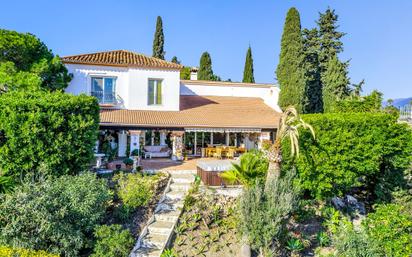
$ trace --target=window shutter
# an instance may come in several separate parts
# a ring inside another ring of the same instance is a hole
[[[156,86],[156,94],[157,92],[156,99],[156,104],[160,104],[158,105],[162,104],[162,81],[160,80],[158,80]]]

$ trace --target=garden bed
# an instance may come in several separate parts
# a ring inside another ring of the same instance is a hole
[[[236,230],[235,209],[235,198],[221,195],[209,189],[202,188],[199,193],[193,193],[186,198],[184,211],[175,230],[175,234],[172,240],[172,250],[176,256],[182,257],[197,256],[215,257],[228,256],[237,256],[240,248],[239,238]]]
[[[136,241],[142,229],[145,225],[154,212],[155,208],[161,197],[165,189],[169,179],[169,175],[164,173],[160,173],[156,175],[145,175],[147,179],[154,179],[154,183],[153,196],[146,205],[143,205],[131,210],[125,209],[125,205],[119,197],[117,193],[115,193],[114,200],[110,205],[107,210],[105,219],[104,223],[109,225],[114,224],[121,224],[124,228],[129,229]],[[112,179],[110,179],[109,184],[112,189],[115,189],[116,185]]]

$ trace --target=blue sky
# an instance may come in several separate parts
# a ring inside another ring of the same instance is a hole
[[[340,57],[344,60],[350,59],[350,76],[353,84],[364,78],[366,82],[364,93],[377,89],[384,93],[384,98],[412,97],[412,1],[406,0],[383,1],[369,0],[270,0],[249,1],[239,0],[170,1],[165,0],[149,1],[117,0],[50,1],[46,0],[28,1],[2,1],[0,20],[0,27],[35,34],[43,40],[59,56],[117,49],[127,49],[151,55],[156,16],[162,16],[164,25],[166,58],[170,60],[175,54],[185,65],[198,66],[200,56],[203,51],[209,51],[212,57],[214,72],[224,79],[241,80],[247,46],[252,45],[255,69],[255,78],[257,82],[275,82],[274,71],[278,62],[280,47],[280,39],[287,10],[294,5],[301,13],[302,27],[310,28],[314,26],[319,11],[323,11],[329,6],[335,9],[339,17],[340,30],[348,34],[343,38],[345,51]]]

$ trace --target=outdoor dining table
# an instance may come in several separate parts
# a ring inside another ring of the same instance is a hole
[[[222,148],[222,156],[226,156],[227,152],[228,154],[229,149],[234,148],[236,153],[238,154],[245,153],[246,151],[246,149],[241,147],[227,146],[217,146],[213,147],[206,147],[202,152],[202,157],[213,157],[214,152],[215,153],[217,148]]]

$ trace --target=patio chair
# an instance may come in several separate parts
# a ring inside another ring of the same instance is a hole
[[[216,147],[215,154],[214,152],[213,157],[220,159],[222,159],[222,150],[224,150],[220,147],[218,147],[217,149]]]
[[[226,154],[226,157],[232,159],[235,157],[236,150],[234,149],[236,148],[229,148],[229,149]]]

